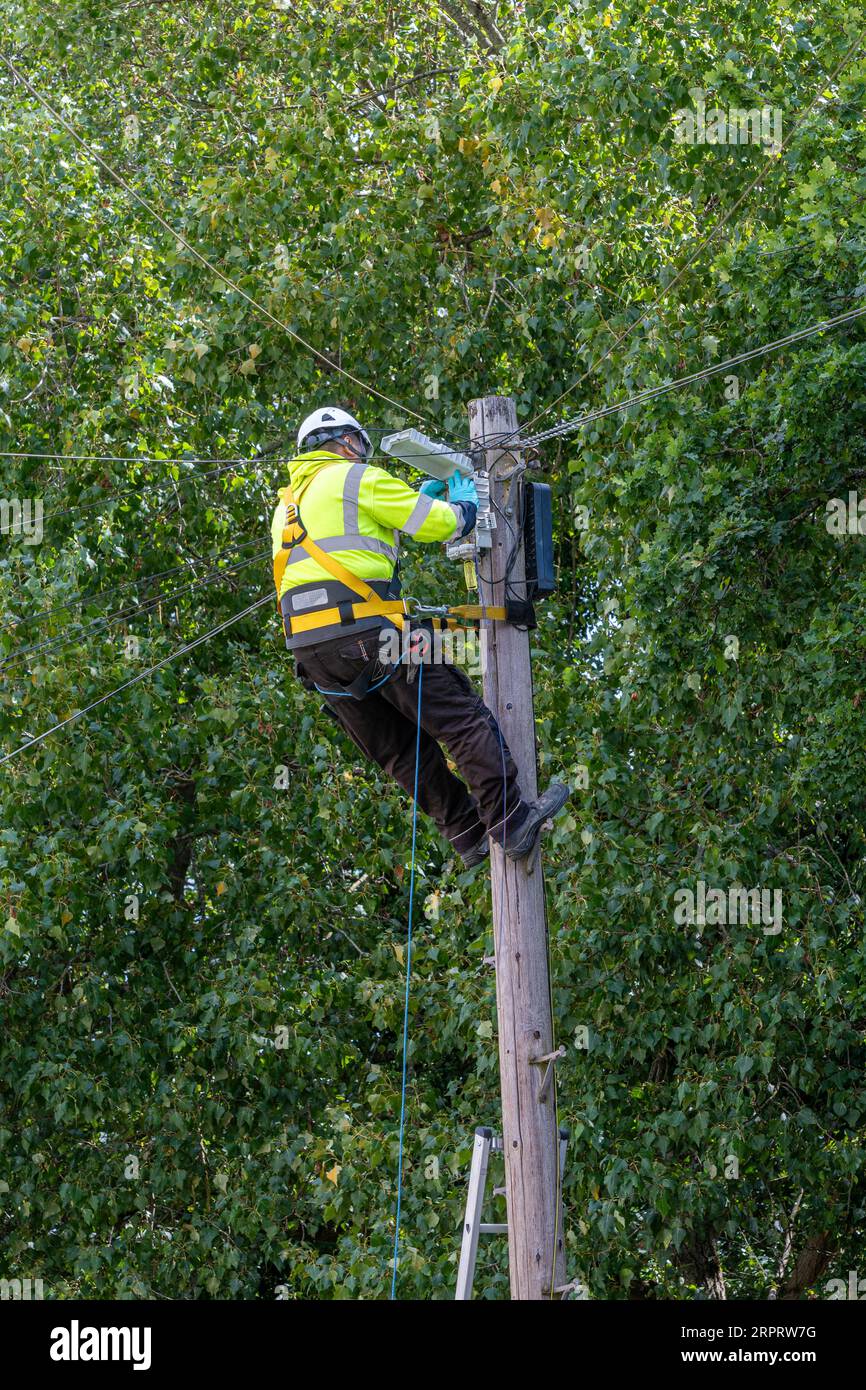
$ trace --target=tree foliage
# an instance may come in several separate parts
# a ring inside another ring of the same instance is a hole
[[[465,402],[478,394],[511,393],[530,431],[581,413],[857,306],[864,292],[864,73],[854,8],[764,0],[747,7],[618,3],[221,3],[4,2],[5,54],[85,140],[212,268],[207,268],[2,68],[0,487],[5,498],[45,498],[43,541],[0,536],[1,741],[8,752],[253,603],[268,588],[267,521],[298,419],[333,397],[382,429],[422,419],[443,438],[465,439]],[[855,1264],[864,1238],[864,896],[863,537],[828,533],[825,504],[863,486],[865,338],[856,323],[742,366],[735,386],[717,377],[593,424],[541,450],[555,493],[559,587],[534,638],[541,770],[571,777],[576,794],[546,853],[556,1030],[568,1046],[558,1102],[573,1139],[564,1185],[569,1270],[597,1297],[810,1296]],[[0,857],[4,1112],[0,1145],[3,1273],[43,1278],[51,1297],[386,1297],[394,1217],[411,810],[294,681],[275,618],[263,608],[2,767]],[[462,874],[428,826],[419,835],[420,912],[414,957],[401,1297],[451,1298],[472,1129],[499,1119],[487,876]],[[718,108],[780,108],[785,147],[678,144],[671,119],[697,88]],[[674,892],[698,882],[782,890],[784,928],[674,922]],[[455,592],[460,574],[416,553],[407,587],[432,599]],[[489,1241],[478,1268],[478,1294],[506,1297],[505,1252]]]

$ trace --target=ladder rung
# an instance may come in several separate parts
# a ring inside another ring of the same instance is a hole
[[[508,1228],[506,1223],[491,1223],[489,1224],[481,1224],[479,1227],[479,1234],[498,1234],[507,1233]]]

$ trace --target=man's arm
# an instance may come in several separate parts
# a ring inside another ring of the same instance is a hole
[[[469,502],[454,503],[439,499],[427,492],[416,492],[403,481],[372,464],[368,471],[366,507],[380,524],[403,532],[422,542],[444,541],[467,533],[474,525],[476,508]]]

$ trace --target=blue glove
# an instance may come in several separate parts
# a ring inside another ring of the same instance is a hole
[[[448,480],[448,500],[455,503],[469,503],[475,508],[478,504],[478,496],[475,484],[471,477],[464,477],[458,470]]]
[[[431,496],[435,498],[444,498],[446,488],[446,484],[444,480],[436,478],[430,478],[421,485],[420,492],[422,494]]]

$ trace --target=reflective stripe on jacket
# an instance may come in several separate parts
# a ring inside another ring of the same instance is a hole
[[[367,581],[382,597],[397,598],[400,584],[395,578],[398,555],[398,531],[425,543],[451,539],[465,524],[462,508],[415,491],[404,482],[377,466],[347,460],[327,450],[316,450],[300,455],[289,464],[292,489],[302,522],[312,539],[351,573]],[[284,616],[307,614],[356,599],[298,545],[290,552],[278,595]],[[380,626],[382,618],[369,618],[356,622],[332,625],[286,639],[291,649]],[[274,557],[280,551],[286,518],[286,504],[281,501],[274,513],[271,530]]]

